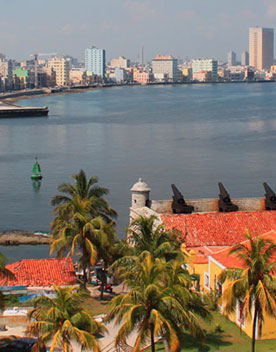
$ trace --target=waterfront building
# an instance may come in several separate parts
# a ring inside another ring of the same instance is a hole
[[[126,57],[121,56],[118,58],[111,59],[111,62],[110,67],[113,68],[119,68],[123,69],[127,70],[126,69],[130,68],[130,60],[125,58]]]
[[[85,67],[86,71],[90,72],[97,76],[102,78],[103,79],[105,78],[106,60],[106,54],[104,49],[100,49],[95,47],[96,46],[92,46],[86,49],[85,50]]]
[[[142,84],[146,84],[152,81],[153,77],[153,75],[149,72],[145,71],[141,68],[134,67],[133,72],[133,82],[136,82]]]
[[[14,88],[17,90],[21,90],[27,88],[31,88],[29,87],[30,79],[28,70],[27,70],[20,67],[13,70],[14,82]]]
[[[274,60],[274,31],[272,28],[252,27],[249,30],[249,65],[259,70],[269,70]]]
[[[209,71],[199,71],[201,72],[197,72],[193,73],[193,80],[201,82],[205,82],[212,81],[212,73]]]
[[[217,60],[211,59],[194,59],[192,61],[193,79],[196,79],[197,74],[201,72],[209,72],[212,74],[210,75],[211,81],[217,81],[218,79],[218,65]]]
[[[5,90],[10,90],[12,89],[13,81],[13,61],[11,60],[5,61],[4,59],[0,59],[0,75],[3,79],[3,81],[2,90],[7,91]]]
[[[81,85],[85,83],[86,79],[86,74],[84,69],[71,69],[70,72],[70,85]]]
[[[165,56],[157,55],[152,61],[152,70],[154,77],[160,77],[160,75],[167,76],[169,81],[172,82],[176,82],[178,77],[177,60],[171,55]]]
[[[55,72],[56,78],[56,85],[59,86],[68,86],[70,83],[70,79],[69,75],[70,69],[70,62],[66,59],[63,57],[55,57],[49,60],[48,61],[48,68],[53,70]]]
[[[126,81],[127,79],[127,73],[125,69],[119,67],[115,67],[114,74],[115,81],[118,83],[122,83]]]
[[[183,75],[185,81],[191,81],[193,77],[193,75],[192,68],[190,67],[184,67],[182,71]]]
[[[228,61],[228,66],[235,66],[236,64],[236,53],[234,51],[230,51],[228,54],[228,58],[227,63]]]
[[[241,55],[241,65],[244,66],[248,66],[249,64],[249,53],[246,51],[244,51]]]

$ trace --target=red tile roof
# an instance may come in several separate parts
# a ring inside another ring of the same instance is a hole
[[[243,268],[244,266],[242,261],[233,254],[234,255],[229,255],[229,252],[231,248],[228,248],[213,254],[210,254],[210,257],[214,258],[214,259],[227,268]],[[274,230],[260,236],[266,239],[270,239],[276,243],[276,233]],[[250,246],[250,242],[251,241],[247,240],[241,243],[248,247]],[[276,252],[275,250],[275,254],[272,258],[273,262],[274,261],[276,260]]]
[[[192,253],[195,255],[192,255],[193,264],[207,264],[209,260],[208,261],[208,256],[212,254],[229,248],[229,246],[215,246],[211,247],[204,246],[200,247],[190,247],[186,249],[190,252],[191,255]]]
[[[276,230],[276,211],[248,211],[246,212],[222,213],[217,212],[209,213],[201,213],[174,215],[161,215],[161,218],[164,223],[166,228],[170,229],[174,228],[180,231],[187,247],[204,246],[231,246],[236,243],[244,241],[245,232],[248,228],[253,236],[263,234],[272,230]]]
[[[16,277],[13,279],[7,279],[0,276],[0,286],[14,286],[21,285],[29,287],[48,287],[54,285],[66,285],[76,283],[76,277],[73,265],[72,258],[67,258],[65,259],[40,259],[42,260],[27,259],[7,265],[6,268],[10,270]]]

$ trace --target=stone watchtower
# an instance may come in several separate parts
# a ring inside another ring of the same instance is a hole
[[[139,177],[139,181],[133,185],[132,189],[131,187],[132,200],[132,204],[131,206],[133,209],[148,206],[149,201],[150,189],[146,183],[141,181],[143,180],[140,178]]]

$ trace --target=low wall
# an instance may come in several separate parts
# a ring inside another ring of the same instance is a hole
[[[265,210],[265,198],[232,198],[232,203],[238,206],[240,211],[256,211]],[[218,205],[218,199],[210,198],[204,199],[185,199],[187,205],[191,205],[195,208],[194,212],[214,212],[219,210]],[[172,214],[172,200],[152,200],[149,204],[150,209],[157,213],[162,214]]]

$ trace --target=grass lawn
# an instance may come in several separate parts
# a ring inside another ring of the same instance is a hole
[[[214,317],[212,323],[203,323],[206,334],[206,340],[205,344],[201,343],[199,340],[188,335],[184,335],[181,342],[181,352],[203,352],[208,351],[213,352],[217,351],[224,352],[233,352],[237,351],[242,352],[251,352],[251,339],[244,333],[233,323],[219,313],[214,313]],[[256,352],[276,351],[276,340],[265,340],[263,341],[256,341]],[[165,351],[162,342],[156,346],[156,352]],[[215,333],[215,326],[219,324],[224,332],[219,333]]]
[[[85,302],[84,305],[85,309],[94,316],[96,315],[105,314],[108,312],[108,305],[109,301],[107,300],[101,301],[97,298],[93,297],[89,297]]]

